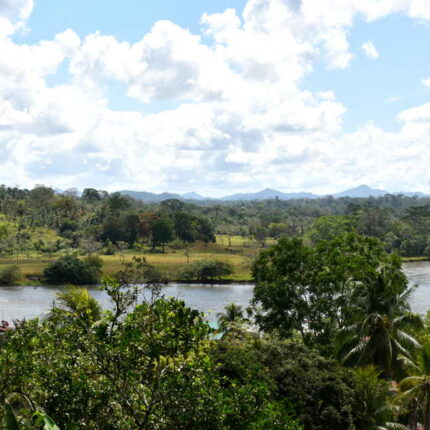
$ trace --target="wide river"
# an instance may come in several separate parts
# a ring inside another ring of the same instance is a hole
[[[249,284],[211,285],[181,284],[170,284],[163,289],[164,295],[183,299],[188,306],[205,312],[209,321],[215,321],[217,313],[223,311],[224,306],[232,302],[247,307],[252,296],[253,285]],[[16,287],[0,287],[0,317],[7,320],[29,318],[42,315],[50,310],[56,297],[56,293],[61,291],[61,287],[38,286],[20,286]],[[404,263],[404,270],[411,284],[416,284],[418,287],[411,300],[412,309],[418,313],[425,314],[430,308],[430,262]],[[102,303],[104,307],[109,307],[109,301],[107,296],[95,287],[90,287],[91,294]]]

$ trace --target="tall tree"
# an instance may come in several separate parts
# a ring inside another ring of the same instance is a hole
[[[412,360],[412,349],[421,347],[418,341],[406,330],[419,328],[423,325],[419,316],[411,313],[409,299],[412,292],[411,288],[405,288],[403,280],[394,274],[382,269],[378,272],[369,274],[367,280],[352,293],[350,303],[351,312],[349,316],[351,324],[343,327],[338,336],[339,356],[342,362],[347,365],[353,365],[364,366],[372,364],[377,366],[383,371],[385,376],[390,377],[400,374],[403,360]]]

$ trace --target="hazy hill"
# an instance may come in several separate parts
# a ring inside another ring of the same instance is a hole
[[[266,189],[253,193],[240,193],[226,196],[219,199],[224,201],[245,200],[264,200],[278,198],[282,200],[296,199],[307,198],[317,198],[321,196],[310,193],[303,192],[293,193],[285,193],[274,189],[266,188]]]
[[[366,185],[360,185],[360,186],[353,188],[337,193],[332,196],[337,197],[354,197],[358,198],[375,197],[380,197],[390,193],[386,191],[378,189],[374,189]]]
[[[280,200],[301,199],[315,199],[327,196],[304,192],[287,193],[269,188],[260,191],[252,193],[239,193],[225,196],[217,199],[203,196],[194,192],[189,192],[181,194],[165,192],[160,194],[141,191],[133,191],[127,190],[121,191],[121,194],[128,195],[136,199],[149,203],[158,203],[164,200],[171,199],[177,199],[189,201],[205,201],[209,200],[228,201],[241,201],[264,200],[279,198]],[[334,198],[349,197],[356,198],[379,197],[389,194],[402,194],[409,197],[417,196],[418,197],[424,197],[426,194],[419,192],[400,192],[390,193],[384,190],[372,188],[364,184],[332,195]]]

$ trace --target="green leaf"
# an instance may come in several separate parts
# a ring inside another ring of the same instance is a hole
[[[13,409],[10,404],[6,402],[4,406],[5,414],[5,415],[2,427],[3,430],[20,430],[22,429],[13,410]]]

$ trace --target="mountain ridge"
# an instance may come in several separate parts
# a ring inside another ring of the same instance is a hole
[[[380,197],[386,195],[404,195],[410,197],[423,197],[427,195],[421,192],[397,192],[391,193],[381,189],[368,187],[370,186],[364,184],[351,188],[334,194],[320,195],[308,192],[293,192],[287,193],[274,189],[268,188],[252,193],[237,193],[217,198],[203,196],[195,192],[188,192],[183,194],[166,192],[160,193],[154,193],[143,191],[122,190],[120,193],[148,203],[157,203],[169,199],[177,199],[187,201],[207,201],[211,200],[224,202],[235,201],[269,200],[277,198],[281,200],[302,199],[316,199],[331,196],[335,198],[350,197],[355,198]]]

